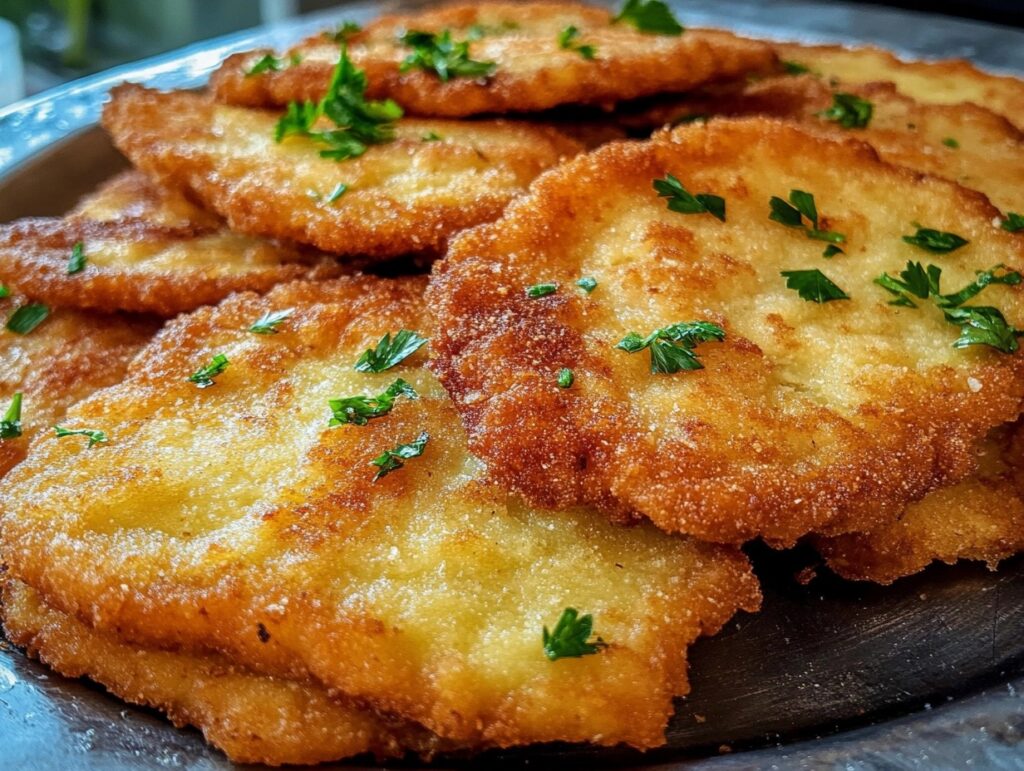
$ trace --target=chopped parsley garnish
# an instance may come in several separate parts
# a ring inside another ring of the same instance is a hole
[[[400,73],[416,68],[435,72],[442,82],[446,82],[455,77],[484,78],[492,75],[497,66],[495,62],[484,62],[471,59],[469,55],[469,41],[456,42],[452,40],[450,29],[438,34],[413,30],[406,32],[400,39],[401,43],[412,48],[413,52],[400,64]]]
[[[726,204],[723,197],[707,193],[691,194],[683,186],[678,179],[671,174],[666,174],[665,179],[657,179],[653,181],[653,187],[659,196],[667,199],[667,206],[669,210],[681,213],[707,213],[724,222],[726,218]]]
[[[529,298],[538,298],[555,293],[559,287],[557,283],[550,282],[548,283],[542,283],[533,285],[527,288],[526,293]]]
[[[593,622],[591,614],[580,616],[575,608],[567,607],[558,620],[553,631],[549,631],[546,624],[543,628],[542,638],[544,655],[551,661],[571,657],[576,658],[597,653],[608,645],[598,636],[595,641],[591,641]]]
[[[1009,232],[1018,232],[1024,230],[1024,215],[1013,212],[1008,212],[1006,217],[1001,223],[1001,228]]]
[[[941,268],[931,264],[925,268],[922,263],[909,262],[897,278],[884,274],[875,279],[875,283],[897,297],[889,304],[907,307],[918,307],[912,297],[922,300],[930,299],[943,311],[946,321],[960,327],[962,333],[953,347],[962,348],[972,345],[987,345],[1005,353],[1014,353],[1018,348],[1017,338],[1024,333],[1013,328],[997,308],[986,306],[963,306],[963,304],[977,295],[986,287],[993,284],[1018,285],[1023,281],[1020,272],[1007,270],[1002,264],[985,271],[976,271],[976,279],[957,292],[941,294]]]
[[[18,334],[28,334],[36,328],[48,317],[50,310],[45,304],[29,304],[20,307],[11,314],[5,326],[8,330]]]
[[[561,49],[570,50],[578,52],[584,59],[591,60],[595,59],[596,49],[593,45],[578,43],[576,39],[579,37],[579,31],[577,27],[570,25],[565,28],[558,36],[558,44]]]
[[[811,72],[810,68],[805,65],[798,62],[789,60],[781,62],[783,70],[786,74],[793,75],[806,74]]]
[[[398,445],[393,449],[387,450],[372,460],[371,465],[377,466],[379,469],[373,479],[375,481],[404,466],[404,461],[422,455],[429,438],[428,432],[424,431],[412,442]]]
[[[947,254],[964,246],[970,242],[956,234],[918,226],[916,233],[912,236],[903,236],[903,241],[929,252],[937,254]]]
[[[684,28],[676,19],[667,4],[659,0],[626,0],[617,15],[613,18],[613,23],[626,22],[642,32],[677,36],[684,32]]]
[[[421,141],[426,142],[431,142],[440,141],[443,139],[442,136],[433,131],[430,131],[422,135]]]
[[[597,279],[589,276],[578,279],[575,285],[590,295],[598,285]]]
[[[278,327],[294,313],[294,309],[287,309],[278,311],[267,311],[249,327],[248,331],[257,334],[268,335],[273,334],[277,334],[279,331]]]
[[[0,440],[12,439],[22,436],[21,413],[23,396],[21,392],[16,392],[12,397],[10,404],[2,420],[0,420]]]
[[[108,439],[105,433],[101,430],[89,429],[71,429],[65,428],[59,425],[54,425],[55,435],[59,438],[70,436],[85,436],[89,438],[88,448],[91,448],[97,444],[102,443],[106,443]]]
[[[325,96],[316,104],[310,101],[289,103],[285,114],[278,122],[275,129],[275,139],[278,143],[288,136],[304,136],[327,147],[319,152],[322,157],[341,160],[362,155],[370,145],[388,142],[394,139],[394,123],[404,112],[393,100],[367,101],[365,95],[367,80],[364,72],[354,67],[348,55],[346,46],[342,44],[340,59],[334,70]],[[330,119],[337,128],[314,131],[313,127],[322,116]]]
[[[216,354],[211,360],[209,364],[199,369],[188,378],[189,381],[196,384],[199,388],[204,389],[213,386],[215,383],[214,378],[224,372],[229,365],[229,361],[226,355],[222,354]]]
[[[364,425],[370,420],[388,414],[392,409],[398,396],[403,396],[410,399],[418,399],[418,394],[404,379],[398,378],[385,391],[374,397],[366,396],[347,397],[329,400],[329,405],[334,415],[329,422],[330,427],[347,424]]]
[[[355,22],[349,21],[344,21],[338,29],[333,32],[325,32],[324,36],[334,42],[339,43],[346,42],[352,36],[361,31],[361,26]]]
[[[382,372],[395,366],[412,354],[428,341],[413,331],[403,329],[396,333],[393,339],[390,333],[386,333],[380,340],[375,348],[367,349],[359,358],[354,367],[355,371],[377,373]]]
[[[557,383],[560,388],[566,389],[571,387],[574,382],[574,374],[572,370],[567,368],[562,368],[559,372],[557,378]]]
[[[71,275],[79,273],[84,269],[87,260],[84,251],[84,243],[80,241],[74,244],[67,268],[67,274]]]
[[[770,200],[770,212],[769,219],[787,227],[801,229],[808,238],[829,242],[832,246],[826,248],[822,256],[831,257],[844,251],[836,245],[846,241],[846,235],[833,231],[819,229],[819,219],[813,194],[793,188],[789,195],[789,203],[774,195]],[[803,217],[812,222],[810,227],[804,225]]]
[[[819,114],[827,120],[834,122],[847,129],[867,127],[873,115],[873,104],[869,101],[848,93],[834,93],[833,98],[833,105]]]
[[[4,285],[0,285],[0,299],[3,299],[9,297],[11,293],[10,289]]]
[[[950,148],[955,149],[959,149],[960,145],[956,139],[951,137],[947,137],[942,140],[942,144]]]
[[[301,55],[297,53],[293,53],[286,59],[277,57],[271,54],[266,54],[253,64],[245,73],[245,77],[249,77],[269,72],[275,72],[280,71],[288,66],[295,66],[301,62]]]
[[[803,300],[819,303],[824,303],[836,300],[845,300],[850,299],[848,295],[818,269],[782,271],[781,275],[787,278],[786,284],[787,288],[795,290]]]
[[[342,197],[348,190],[348,185],[344,183],[338,183],[328,195],[325,200],[327,204],[332,204]]]
[[[671,374],[684,370],[696,370],[704,369],[694,350],[698,344],[711,341],[721,341],[725,339],[725,331],[717,325],[707,321],[691,321],[678,323],[655,330],[644,338],[633,332],[628,333],[615,347],[631,353],[636,353],[646,348],[650,348],[650,372],[655,373]]]

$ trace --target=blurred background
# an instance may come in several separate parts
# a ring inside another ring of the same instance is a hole
[[[0,107],[25,96],[110,67],[170,50],[196,41],[340,4],[333,0],[0,0]],[[1024,0],[954,0],[940,1],[905,0],[884,4],[955,15],[1024,27]],[[685,10],[685,0],[673,4]],[[757,4],[771,0],[749,0]]]

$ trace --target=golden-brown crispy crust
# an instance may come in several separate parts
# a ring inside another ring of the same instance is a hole
[[[192,725],[200,728],[208,741],[226,753],[233,762],[276,765],[321,763],[372,751],[378,758],[399,757],[409,751],[429,756],[438,741],[420,727],[402,721],[386,720],[331,696],[318,684],[255,675],[218,654],[192,654],[141,648],[96,631],[72,617],[47,606],[36,592],[20,582],[7,581],[0,592],[2,619],[8,639],[66,677],[89,677],[126,701],[159,709],[177,726]]]
[[[384,333],[406,328],[430,334],[420,279],[392,281],[359,276],[327,282],[280,285],[263,298],[244,293],[171,322],[138,359],[125,382],[75,406],[68,420],[106,430],[110,442],[90,450],[75,438],[40,441],[2,490],[1,548],[13,577],[34,587],[55,607],[132,642],[169,648],[216,649],[263,673],[296,678],[310,676],[380,710],[420,722],[443,737],[475,746],[566,740],[647,747],[661,743],[673,696],[686,693],[685,649],[698,635],[713,633],[739,608],[756,608],[760,594],[744,556],[733,550],[670,537],[647,525],[623,531],[586,509],[554,512],[533,509],[482,482],[453,407],[424,364],[423,351],[381,375],[355,372],[352,362]],[[549,662],[541,650],[541,628],[553,625],[567,604],[594,615],[596,630],[611,646],[599,655]],[[366,424],[328,428],[330,397],[378,393],[400,376],[417,390],[419,399],[399,398],[392,412]],[[374,483],[373,457],[426,431],[430,437],[423,455]],[[199,389],[185,378],[220,352],[231,362],[211,388]],[[245,328],[264,311],[294,308],[276,336],[251,335]]]
[[[985,561],[992,570],[1003,560],[1024,550],[1024,431],[1019,424],[995,430],[979,447],[979,471],[966,480],[934,492],[907,507],[898,519],[866,533],[852,533],[831,538],[814,538],[813,542],[831,569],[844,578],[889,584],[899,578],[919,572],[935,560],[951,564],[962,559]]]
[[[0,326],[0,412],[5,412],[15,392],[23,393],[22,422],[22,437],[0,440],[0,477],[23,459],[33,438],[60,420],[68,407],[99,389],[120,381],[134,356],[157,331],[159,323],[154,319],[115,314],[88,314],[66,309],[54,309],[46,320],[27,335],[19,335]],[[18,306],[26,304],[25,298],[16,296],[0,301],[0,312],[5,320]]]
[[[221,106],[195,93],[161,93],[134,86],[116,88],[102,118],[116,145],[143,171],[173,188],[184,189],[209,208],[224,216],[234,230],[257,235],[285,238],[343,255],[365,255],[380,259],[415,252],[438,253],[453,234],[467,227],[496,218],[539,172],[582,150],[579,144],[551,128],[505,122],[401,121],[395,141],[370,147],[364,155],[341,162],[319,157],[319,147],[306,138],[292,137],[279,144],[273,141],[275,113]],[[335,202],[324,200],[339,182],[350,189]],[[423,141],[432,132],[442,136],[441,141]],[[320,199],[311,198],[310,191],[319,191]]]
[[[223,227],[223,221],[218,217],[194,204],[176,191],[155,185],[136,169],[128,169],[108,179],[94,191],[85,195],[66,217],[95,222],[105,222],[125,220],[138,220],[160,227],[176,229],[191,229],[197,231],[216,230]]]
[[[885,83],[833,86],[812,74],[795,77],[778,77],[674,99],[666,99],[642,113],[628,115],[625,120],[630,125],[661,126],[696,117],[761,115],[801,122],[807,126],[839,136],[851,136],[869,142],[884,160],[926,173],[941,176],[985,193],[1002,211],[1024,211],[1024,134],[1003,116],[971,102],[953,105],[920,103],[896,91],[894,84]],[[845,129],[821,114],[831,106],[835,92],[851,93],[872,102],[873,113],[867,128]]]
[[[824,77],[844,83],[893,82],[901,92],[923,103],[950,104],[972,102],[992,110],[1006,117],[1018,127],[1024,130],[1024,80],[1018,77],[989,73],[962,59],[932,60],[905,60],[884,49],[871,46],[846,47],[835,45],[808,45],[786,43],[775,45],[780,58],[804,65]]]
[[[907,502],[968,473],[973,465],[971,446],[993,426],[1017,417],[1024,392],[1024,358],[987,349],[955,350],[956,331],[936,309],[896,309],[873,279],[882,272],[898,272],[910,258],[939,263],[949,286],[960,286],[993,264],[1024,265],[1021,240],[997,229],[998,213],[982,196],[949,183],[885,164],[864,144],[818,136],[776,121],[756,119],[687,126],[647,143],[614,143],[544,174],[499,222],[464,233],[435,270],[428,296],[439,325],[432,366],[454,399],[469,430],[472,447],[501,482],[544,505],[595,504],[618,516],[645,515],[665,529],[734,543],[760,534],[787,544],[806,532],[846,532],[886,521]],[[704,319],[724,325],[727,340],[698,347],[705,370],[667,375],[649,373],[647,352],[632,355],[613,347],[629,330],[645,335],[670,323]],[[847,234],[846,254],[823,261],[822,243],[769,220],[769,197],[786,196],[792,188],[814,193],[824,228]],[[669,211],[650,185],[670,172],[692,193],[712,193],[727,199],[727,221]],[[821,304],[802,301],[778,273],[820,268],[854,299]],[[963,234],[972,244],[948,256],[928,256],[901,241],[915,222]],[[989,290],[985,298],[1019,326],[1024,320],[1020,289]],[[525,288],[549,280],[560,285],[557,293],[531,300]],[[556,388],[555,377],[562,367],[574,370],[576,383],[571,389]],[[589,296],[573,286],[580,276],[595,276],[599,287]]]
[[[347,41],[350,58],[367,73],[371,98],[392,97],[411,114],[456,117],[487,113],[534,112],[565,104],[601,104],[667,91],[682,92],[713,80],[772,68],[776,60],[769,45],[719,30],[690,29],[678,36],[646,34],[625,23],[612,24],[612,15],[605,9],[570,3],[484,3],[458,5],[407,15],[383,15]],[[249,106],[276,106],[323,96],[340,48],[329,35],[312,36],[288,53],[302,57],[299,63],[275,72],[247,75],[253,64],[269,51],[262,50],[231,56],[212,77],[212,86],[219,100]],[[455,77],[443,83],[436,74],[418,69],[401,72],[400,65],[411,50],[397,40],[407,29],[439,33],[447,29],[457,41],[465,40],[473,27],[484,29],[483,36],[469,45],[472,59],[497,63],[490,79]],[[596,47],[593,60],[559,46],[559,35],[570,25],[579,29],[578,41]]]

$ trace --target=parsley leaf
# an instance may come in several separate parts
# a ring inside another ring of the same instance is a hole
[[[557,383],[560,388],[566,389],[571,387],[574,382],[574,374],[572,370],[567,368],[562,368],[559,372],[557,378]]]
[[[48,316],[50,312],[48,306],[41,304],[29,304],[20,307],[10,315],[5,327],[10,331],[19,334],[28,334],[41,324]]]
[[[526,291],[527,296],[532,299],[538,298],[555,293],[558,288],[558,284],[553,282],[549,283],[542,283],[530,286]]]
[[[196,384],[201,390],[212,386],[215,384],[214,378],[224,372],[229,365],[229,361],[226,355],[222,354],[216,354],[211,360],[209,364],[199,369],[188,378],[189,381]]]
[[[407,382],[400,378],[394,381],[386,390],[375,397],[363,396],[347,397],[329,400],[329,405],[333,414],[328,426],[336,426],[345,424],[364,425],[371,419],[388,414],[392,409],[398,396],[404,396],[410,399],[418,399],[418,394]]]
[[[639,31],[643,32],[677,36],[685,31],[683,26],[677,21],[667,4],[661,0],[626,0],[619,12],[613,19],[613,23],[626,22],[632,25]]]
[[[575,608],[566,607],[556,624],[553,631],[549,631],[546,624],[543,628],[542,638],[544,654],[551,661],[569,657],[576,658],[597,653],[608,645],[598,636],[596,640],[591,642],[593,620],[590,614],[580,616]]]
[[[400,42],[414,50],[400,65],[400,73],[414,68],[418,68],[428,71],[434,71],[443,83],[454,77],[486,78],[493,74],[497,66],[495,62],[483,62],[474,60],[469,57],[469,41],[453,42],[450,30],[446,29],[441,34],[411,30],[401,36]]]
[[[811,72],[810,68],[805,65],[795,61],[781,61],[783,70],[786,74],[793,75],[805,74]]]
[[[413,331],[402,329],[392,338],[390,333],[386,333],[380,340],[375,348],[366,350],[359,358],[354,367],[355,371],[377,373],[382,372],[395,366],[412,354],[428,341]]]
[[[84,268],[86,264],[86,257],[84,253],[84,243],[80,241],[74,244],[67,268],[67,274],[72,275],[81,272]]]
[[[361,31],[361,26],[357,23],[350,21],[344,21],[336,31],[332,32],[323,32],[324,36],[335,43],[340,43],[345,42],[351,37]]]
[[[960,145],[956,139],[951,137],[947,137],[942,140],[942,144],[950,148],[955,149],[959,149]]]
[[[812,301],[820,304],[836,300],[849,300],[849,296],[818,269],[782,271],[781,275],[787,278],[786,284],[787,288],[796,290],[801,298],[807,301]]]
[[[0,420],[0,440],[12,439],[22,436],[21,412],[23,396],[21,392],[16,392],[12,397],[10,404],[2,420]]]
[[[245,73],[245,77],[250,77],[269,72],[276,72],[280,71],[288,66],[295,66],[301,62],[301,56],[297,53],[292,53],[287,60],[275,56],[271,54],[266,54],[253,64]]]
[[[6,298],[10,296],[11,292],[9,288],[1,284],[0,285],[0,299]]]
[[[440,141],[444,138],[442,136],[433,131],[429,131],[421,136],[421,141],[426,143],[427,142],[431,142]]]
[[[1013,328],[997,308],[985,306],[972,306],[947,309],[943,312],[947,321],[960,326],[960,336],[953,344],[953,348],[963,348],[974,345],[985,345],[996,349],[1004,353],[1015,353],[1019,347],[1017,339],[1022,333]]]
[[[561,49],[577,51],[584,59],[591,60],[595,59],[596,49],[593,45],[583,44],[579,44],[576,40],[580,34],[578,28],[573,25],[569,25],[558,35],[558,44]]]
[[[873,104],[869,101],[848,93],[834,93],[833,98],[833,105],[818,114],[827,120],[838,124],[846,129],[867,127],[873,115]]]
[[[914,236],[903,236],[903,241],[929,252],[939,254],[949,253],[958,249],[969,243],[969,241],[956,234],[918,226]]]
[[[671,174],[666,174],[665,179],[657,179],[653,181],[653,187],[660,197],[668,199],[667,206],[669,210],[681,213],[707,213],[724,222],[726,218],[726,204],[724,198],[708,193],[692,194],[687,191],[678,179]]]
[[[92,448],[95,444],[106,443],[108,439],[105,433],[101,430],[89,429],[71,429],[65,428],[59,425],[55,425],[54,430],[58,438],[70,436],[85,436],[89,438],[88,448]]]
[[[581,278],[576,282],[576,286],[584,290],[587,294],[591,294],[598,285],[598,283],[596,279],[590,276]]]
[[[1022,275],[1016,271],[1010,271],[1000,274],[996,271],[1005,270],[1005,266],[1001,264],[985,271],[976,271],[976,279],[958,292],[939,296],[939,305],[944,308],[957,307],[961,305],[978,294],[986,287],[993,284],[1018,285],[1022,282]],[[941,269],[936,268],[936,284]]]
[[[373,479],[374,482],[390,473],[403,467],[405,460],[422,455],[429,438],[429,433],[423,430],[414,441],[404,444],[400,444],[391,450],[387,450],[372,460],[371,465],[377,466],[379,469]]]
[[[248,331],[256,334],[269,335],[278,333],[280,324],[292,316],[295,309],[286,309],[279,311],[270,311],[266,312],[249,327]]]
[[[684,370],[698,370],[704,368],[693,349],[699,344],[711,341],[721,341],[725,339],[725,331],[717,325],[707,321],[694,321],[675,324],[655,330],[645,338],[633,332],[628,333],[615,347],[634,354],[649,347],[651,359],[650,368],[651,373],[671,374]]]
[[[362,155],[370,145],[391,142],[394,138],[394,121],[403,116],[403,111],[393,100],[367,101],[365,95],[367,80],[365,73],[354,66],[349,58],[346,46],[342,45],[340,59],[334,70],[325,96],[316,104],[309,101],[302,103],[290,102],[283,117],[279,120],[275,128],[275,139],[278,143],[288,136],[304,136],[327,147],[319,152],[322,157],[341,160]],[[322,116],[330,119],[337,128],[326,130],[314,130],[313,126]]]
[[[846,235],[837,232],[819,229],[819,218],[813,194],[793,188],[789,195],[790,204],[775,195],[771,197],[769,219],[787,227],[802,229],[807,237],[811,239],[829,242],[832,246],[825,249],[822,256],[831,257],[844,251],[835,244],[846,242]],[[803,225],[803,217],[812,222],[810,227]]]
[[[1001,223],[1001,228],[1009,232],[1018,232],[1024,230],[1024,215],[1013,212],[1008,212],[1006,217]]]

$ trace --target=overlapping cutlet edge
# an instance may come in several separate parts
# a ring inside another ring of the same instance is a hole
[[[601,104],[667,91],[682,91],[718,79],[771,70],[777,62],[771,45],[720,30],[689,29],[678,37],[670,55],[649,46],[650,36],[621,23],[614,26],[616,33],[630,34],[629,50],[609,54],[608,45],[601,45],[596,59],[588,60],[572,51],[560,52],[557,64],[528,76],[504,70],[499,56],[496,71],[487,81],[459,76],[443,83],[435,74],[417,70],[401,73],[398,67],[407,50],[395,43],[393,56],[376,56],[361,45],[384,35],[392,38],[409,29],[439,32],[448,27],[464,28],[475,24],[479,16],[505,13],[517,22],[540,20],[553,11],[580,14],[582,41],[593,28],[611,27],[612,16],[606,9],[574,3],[537,2],[460,4],[419,13],[384,15],[348,39],[349,53],[356,65],[366,71],[370,98],[393,98],[411,114],[454,117],[491,113],[536,112],[564,104]],[[319,60],[302,61],[279,71],[246,75],[254,62],[269,51],[263,50],[230,56],[212,76],[211,85],[220,101],[249,106],[282,106],[290,101],[319,100],[326,87],[333,65]],[[306,48],[330,45],[318,34],[291,50],[300,54]],[[557,45],[558,29],[550,34],[551,45]]]
[[[431,366],[455,402],[470,436],[470,449],[486,462],[490,476],[535,504],[553,507],[592,504],[620,522],[645,516],[663,529],[717,542],[739,543],[761,535],[777,546],[788,546],[811,531],[832,534],[862,530],[897,515],[906,503],[970,473],[974,464],[970,446],[992,427],[1017,417],[1021,402],[1009,393],[1021,384],[1024,356],[1001,356],[984,365],[992,384],[967,407],[954,393],[902,393],[901,409],[906,415],[923,414],[926,424],[878,425],[889,449],[884,460],[872,442],[849,446],[844,461],[822,475],[803,478],[784,467],[773,474],[740,474],[728,478],[681,476],[676,460],[646,447],[643,429],[636,428],[627,407],[609,400],[589,405],[566,389],[553,389],[534,367],[514,370],[515,386],[488,393],[489,372],[507,379],[512,365],[506,351],[493,347],[494,339],[515,340],[515,361],[549,361],[555,349],[560,363],[585,376],[588,366],[582,333],[562,320],[581,299],[565,299],[555,311],[499,286],[502,255],[514,251],[541,252],[558,261],[558,244],[575,237],[573,229],[587,218],[584,191],[602,189],[637,172],[650,157],[672,155],[689,165],[707,153],[726,158],[729,142],[760,142],[772,149],[796,143],[801,154],[831,155],[836,163],[865,164],[906,184],[936,186],[958,196],[964,212],[993,223],[1000,215],[982,194],[884,162],[866,143],[809,133],[795,125],[770,119],[752,118],[681,127],[650,142],[615,142],[539,176],[528,194],[511,204],[502,220],[467,231],[454,241],[446,260],[435,265],[427,295],[440,329],[433,342]],[[549,265],[538,266],[537,280]],[[799,514],[792,502],[806,505]]]
[[[144,174],[133,168],[129,168],[107,179],[94,190],[82,197],[73,209],[64,216],[68,219],[79,219],[96,222],[127,220],[139,220],[155,225],[172,228],[185,228],[199,230],[217,230],[225,225],[220,218],[196,205],[177,192],[153,184]]]
[[[160,709],[177,728],[192,724],[200,729],[208,742],[223,750],[233,762],[276,765],[321,763],[370,752],[379,760],[413,752],[426,758],[445,745],[420,726],[399,720],[386,719],[329,694],[323,686],[310,681],[294,681],[253,674],[216,652],[204,654],[143,648],[125,642],[114,634],[99,632],[71,616],[49,607],[37,592],[21,582],[9,580],[0,585],[0,615],[8,639],[62,675],[73,678],[88,677],[127,702]]]
[[[481,179],[480,189],[457,204],[436,203],[425,197],[410,201],[389,197],[372,190],[349,190],[336,206],[299,211],[288,207],[281,191],[251,183],[241,190],[237,179],[228,179],[210,156],[191,147],[192,143],[214,138],[212,123],[215,109],[229,109],[198,94],[182,92],[163,93],[130,84],[115,87],[101,119],[116,146],[139,168],[162,184],[185,190],[226,219],[233,231],[309,243],[333,254],[361,256],[359,265],[413,253],[441,254],[451,236],[463,229],[498,217],[514,194],[511,190],[498,191]],[[505,122],[508,131],[529,136],[536,146],[533,153],[508,154],[508,161],[527,161],[545,168],[560,157],[574,155],[582,150],[581,144],[551,127]],[[347,214],[346,205],[364,195],[376,206],[377,216],[368,219]],[[408,155],[408,151],[387,143],[372,147],[359,160],[369,164],[378,155],[386,159],[389,151]],[[270,159],[248,158],[254,183],[259,179],[257,161]],[[437,152],[429,143],[422,152]]]

